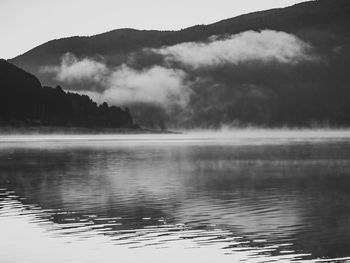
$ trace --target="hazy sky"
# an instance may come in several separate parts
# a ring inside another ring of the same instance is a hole
[[[254,11],[287,6],[300,2],[304,2],[305,0],[200,0],[74,0],[0,0],[0,58],[11,58],[49,40],[76,35],[92,35],[119,28],[125,28],[171,30],[176,30],[198,24],[207,24],[242,14]]]

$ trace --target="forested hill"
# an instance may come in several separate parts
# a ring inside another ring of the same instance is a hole
[[[219,127],[223,124],[241,123],[269,126],[303,126],[323,124],[338,126],[350,126],[350,0],[315,0],[288,7],[252,13],[224,20],[208,25],[199,25],[177,31],[146,31],[130,29],[120,29],[89,37],[73,37],[49,41],[9,61],[34,74],[46,85],[60,85],[66,90],[95,95],[113,105],[122,105],[130,108],[137,123],[149,127]]]
[[[123,110],[114,106],[110,107],[105,103],[99,106],[87,96],[64,92],[61,87],[57,86],[56,88],[46,87],[42,87],[40,81],[33,75],[9,63],[4,60],[0,60],[0,126],[53,126],[76,127],[88,127],[103,128],[107,127],[120,128],[134,128],[133,120],[128,109]]]

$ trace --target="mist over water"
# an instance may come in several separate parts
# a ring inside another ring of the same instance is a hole
[[[174,130],[174,133],[122,134],[78,134],[74,131],[62,132],[55,134],[51,132],[49,134],[45,133],[40,133],[40,130],[36,132],[30,132],[29,135],[25,133],[11,132],[4,134],[0,134],[0,143],[10,142],[53,141],[68,141],[72,140],[77,141],[116,141],[127,142],[131,141],[140,142],[144,141],[165,142],[163,141],[176,142],[182,141],[187,142],[191,142],[192,140],[206,142],[212,142],[216,143],[223,140],[230,143],[237,143],[242,144],[246,139],[249,144],[253,144],[255,139],[262,139],[262,142],[270,144],[276,140],[263,140],[266,139],[284,139],[289,141],[298,140],[337,139],[338,140],[350,138],[350,129],[320,128],[315,128],[311,129],[307,128],[301,129],[280,128],[270,129],[254,127],[249,128],[235,128],[228,126],[223,126],[218,129],[184,129]]]
[[[350,132],[346,130],[267,130],[251,129],[219,132],[200,131],[182,134],[144,135],[42,135],[32,136],[22,135],[0,136],[0,261],[9,262],[114,262],[121,258],[126,262],[174,262],[191,260],[197,262],[268,262],[272,261],[281,262],[301,261],[312,262],[349,262],[350,221]]]

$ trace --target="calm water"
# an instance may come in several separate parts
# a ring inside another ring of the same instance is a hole
[[[58,136],[0,136],[0,262],[75,262],[239,262],[288,262],[295,261],[318,262],[350,262],[350,131],[337,132],[309,131],[299,132],[275,131],[241,132],[220,134],[162,135]]]

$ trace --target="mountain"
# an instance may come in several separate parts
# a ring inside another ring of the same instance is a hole
[[[4,60],[0,60],[0,126],[52,126],[75,127],[95,127],[100,128],[104,127],[123,128],[133,128],[134,126],[132,118],[128,110],[123,110],[114,106],[110,107],[105,103],[99,106],[87,96],[64,92],[61,87],[57,86],[56,88],[42,87],[40,81],[33,75],[11,64]]]
[[[120,29],[89,37],[73,37],[50,41],[10,60],[10,62],[38,76],[41,81],[48,85],[60,84],[68,90],[78,90],[93,97],[104,99],[113,104],[121,104],[131,108],[137,121],[148,126],[215,127],[225,124],[244,123],[273,126],[278,125],[301,126],[326,123],[333,125],[349,125],[350,77],[350,0],[318,0],[299,4],[290,7],[257,12],[228,19],[209,25],[199,25],[177,31],[143,31],[131,29]]]
[[[262,11],[224,20],[210,25],[199,25],[178,31],[152,31],[129,29],[118,29],[105,33],[89,37],[80,37],[78,36],[55,40],[50,41],[10,60],[12,62],[27,69],[30,67],[34,68],[43,65],[55,64],[59,63],[61,56],[68,52],[72,53],[78,56],[94,56],[99,55],[104,56],[109,60],[116,63],[123,54],[142,48],[168,46],[184,42],[202,41],[213,35],[234,34],[249,30],[258,30],[269,29],[293,33],[306,40],[314,42],[322,40],[322,46],[326,47],[330,45],[329,38],[327,42],[322,32],[331,32],[331,34],[344,33],[348,31],[350,24],[350,3],[346,0],[316,0],[318,1],[306,2],[285,8]]]

